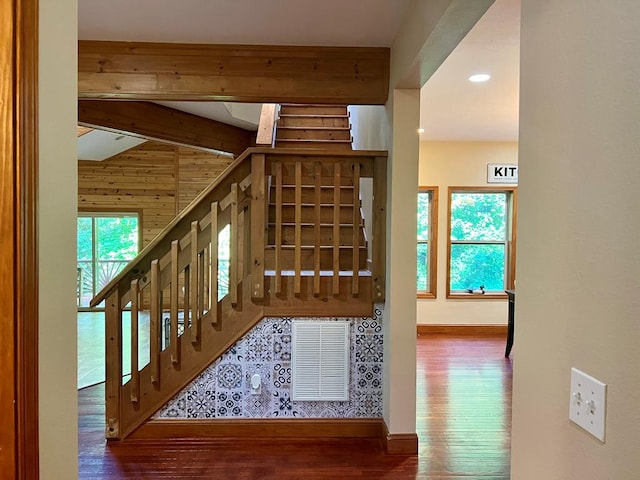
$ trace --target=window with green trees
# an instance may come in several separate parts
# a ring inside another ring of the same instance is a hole
[[[425,298],[434,298],[436,295],[436,258],[437,250],[436,246],[437,236],[437,207],[438,187],[420,187],[418,192],[417,207],[417,296]]]
[[[137,213],[96,213],[82,212],[78,214],[77,225],[77,239],[78,307],[88,307],[91,299],[105,286],[137,255],[140,243],[139,230],[139,219]]]
[[[514,247],[513,220],[515,213],[516,188],[505,188],[495,189],[491,187],[477,188],[450,187],[449,192],[449,205],[448,268],[447,290],[449,296],[466,295],[503,295],[505,289],[513,288],[515,261],[513,257]]]

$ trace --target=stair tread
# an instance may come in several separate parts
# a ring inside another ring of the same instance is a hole
[[[344,127],[322,126],[282,126],[278,125],[277,129],[282,130],[321,130],[319,131],[326,130],[330,130],[349,131],[352,127]]]
[[[351,143],[352,139],[348,140],[336,139],[318,139],[314,138],[308,139],[298,139],[280,138],[276,138],[276,143],[281,142],[285,142],[308,143]]]
[[[301,226],[313,226],[318,225],[322,227],[332,227],[336,224],[332,223],[321,223],[317,224],[314,222],[301,222]],[[297,224],[294,222],[281,222],[281,226],[294,226]],[[354,223],[340,223],[339,226],[342,227],[352,227]],[[271,226],[277,225],[273,222],[269,222],[268,225]],[[361,227],[364,227],[364,223],[357,224]]]
[[[280,247],[287,250],[295,249],[296,247],[295,245],[285,244],[281,244]],[[353,245],[339,245],[338,248],[341,249],[348,249],[353,250]],[[301,249],[315,249],[315,245],[301,245]],[[332,249],[335,247],[332,245],[320,245],[319,248],[322,249]],[[276,248],[276,245],[272,244],[268,244],[270,245],[265,245],[265,249],[272,250]],[[366,245],[359,245],[359,250],[365,250],[367,249]]]
[[[293,107],[323,107],[321,108],[332,107],[338,108],[340,107],[345,108],[348,106],[344,104],[322,103],[294,103],[288,102],[290,103],[281,103],[280,106]]]
[[[311,113],[307,114],[300,114],[298,113],[294,114],[284,113],[280,113],[279,117],[300,118],[349,118],[349,114],[315,114]]]
[[[301,184],[300,187],[303,188],[308,188],[312,189],[315,188],[315,185],[307,184]],[[344,189],[352,189],[355,187],[352,185],[347,185],[341,184],[339,188]],[[294,188],[297,186],[294,184],[286,184],[282,183],[282,188]],[[335,189],[335,185],[321,185],[321,188],[328,189]],[[272,184],[272,188],[275,188],[275,185]]]
[[[300,205],[303,207],[313,207],[317,204],[310,202],[302,202]],[[352,203],[347,203],[343,202],[338,205],[339,206],[352,208],[355,205]],[[334,203],[319,203],[320,207],[332,207],[336,206]],[[282,206],[293,207],[297,204],[294,202],[282,202]],[[274,200],[269,201],[269,206],[275,207],[276,205]],[[357,207],[360,207],[359,203]]]

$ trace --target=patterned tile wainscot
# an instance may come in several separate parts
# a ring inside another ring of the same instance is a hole
[[[291,417],[314,418],[378,418],[382,416],[383,337],[382,314],[382,305],[376,305],[373,317],[339,319],[350,321],[350,382],[349,401],[343,402],[328,401],[314,402],[291,400],[291,318],[265,318],[163,408],[155,414],[154,418],[268,418]],[[262,380],[261,394],[250,394],[250,377],[257,372]],[[329,318],[316,318],[312,320],[338,320]]]

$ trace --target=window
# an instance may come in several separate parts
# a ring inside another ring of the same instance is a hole
[[[78,279],[77,290],[78,306],[86,308],[93,297],[117,275],[138,253],[140,244],[139,229],[139,217],[137,213],[87,213],[81,212],[77,220],[77,275]]]
[[[477,187],[473,188],[449,187],[449,219],[447,296],[458,298],[462,296],[478,298],[505,296],[504,289],[513,288],[515,268],[515,237],[514,233],[516,204],[516,187],[505,188]]]
[[[418,192],[417,211],[417,296],[421,298],[436,298],[436,269],[437,247],[437,207],[438,187],[420,187]]]

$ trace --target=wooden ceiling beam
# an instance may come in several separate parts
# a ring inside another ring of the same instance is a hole
[[[78,86],[80,98],[159,100],[234,101],[241,102],[349,104],[384,104],[387,99],[389,84],[390,52],[389,48],[357,47],[270,46],[179,44],[93,41],[79,41]]]
[[[78,122],[83,125],[119,133],[130,134],[174,144],[239,155],[248,147],[252,145],[254,134],[244,129],[194,115],[150,102],[134,101],[81,100],[78,104]]]

